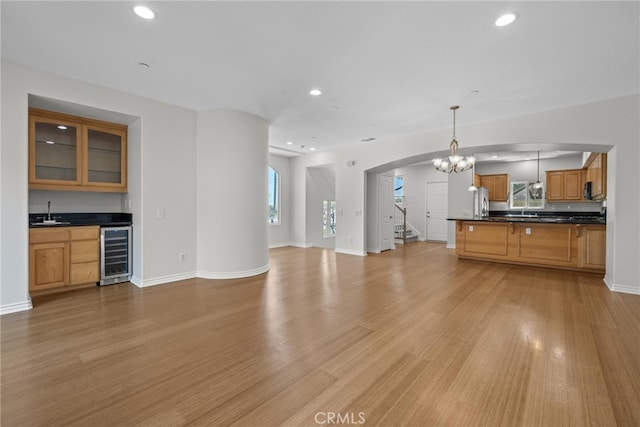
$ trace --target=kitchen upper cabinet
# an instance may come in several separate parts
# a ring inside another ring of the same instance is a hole
[[[115,192],[127,192],[127,126],[41,110],[30,109],[29,132],[29,189]]]
[[[99,240],[100,232],[98,226],[84,226],[80,227],[62,227],[29,229],[29,285],[30,291],[34,291],[70,288],[76,285],[94,284],[100,280],[100,273]]]
[[[480,186],[487,188],[489,196],[489,201],[495,201],[504,202],[508,201],[509,185],[509,174],[494,174],[492,175],[479,175],[480,181]]]
[[[579,201],[583,199],[584,170],[580,169],[548,171],[546,173],[546,199],[549,201]]]
[[[586,164],[587,170],[586,174],[587,176],[586,181],[591,181],[591,195],[593,200],[600,200],[606,198],[607,190],[607,153],[591,153]]]

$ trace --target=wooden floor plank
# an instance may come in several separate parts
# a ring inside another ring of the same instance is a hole
[[[72,292],[35,298],[33,310],[1,317],[1,421],[3,426],[112,425],[165,426],[201,425],[272,426],[327,425],[330,418],[343,424],[389,425],[640,426],[640,296],[609,292],[600,275],[457,259],[443,244],[418,242],[366,257],[338,254],[328,249],[287,247],[270,250],[270,272],[258,276],[232,280],[191,279],[143,289],[127,284],[81,289]]]

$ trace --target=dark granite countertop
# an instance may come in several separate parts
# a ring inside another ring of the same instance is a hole
[[[105,227],[118,226],[125,226],[132,225],[132,213],[51,213],[51,217],[57,221],[53,224],[45,223],[43,221],[47,216],[46,212],[37,214],[29,214],[29,224],[30,228],[45,228],[71,226],[89,226],[89,225]]]
[[[523,214],[521,212],[505,211],[496,211],[490,213],[489,217],[479,218],[448,218],[448,220],[459,221],[505,222],[541,223],[580,224],[606,224],[606,216],[591,212],[551,212],[547,211],[541,212],[534,212],[528,211]]]

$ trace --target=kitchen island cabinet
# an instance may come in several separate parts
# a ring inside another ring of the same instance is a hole
[[[606,245],[606,227],[603,225],[598,225],[593,224],[589,225],[584,225],[579,229],[580,235],[578,236],[582,243],[581,254],[581,262],[580,266],[587,269],[591,269],[599,271],[604,271],[606,262],[606,254],[604,249]]]
[[[456,220],[456,254],[462,258],[575,270],[598,272],[605,272],[605,242],[606,226],[598,224],[562,223],[548,223],[497,221],[474,221]]]

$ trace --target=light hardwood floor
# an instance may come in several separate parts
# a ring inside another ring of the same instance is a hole
[[[191,279],[141,290],[128,283],[34,299],[34,310],[2,316],[2,426],[236,425],[249,426],[347,425],[558,426],[640,426],[640,297],[610,292],[602,282],[602,275],[460,260],[442,244],[421,242],[401,246],[396,250],[366,257],[343,255],[321,249],[282,248],[271,250],[271,271],[255,278],[228,280]]]

